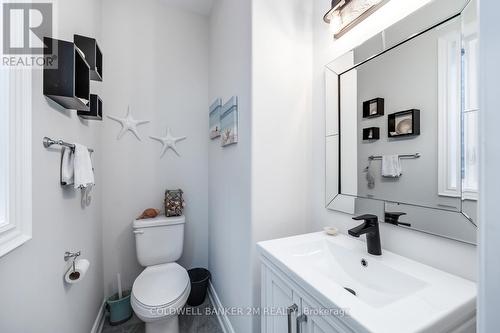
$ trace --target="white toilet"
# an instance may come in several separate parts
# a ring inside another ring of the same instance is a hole
[[[133,231],[135,235],[137,257],[140,264],[146,268],[137,278],[134,282],[131,297],[131,305],[136,315],[146,323],[146,333],[179,333],[178,314],[186,302],[191,289],[189,277],[187,271],[175,262],[180,258],[183,250],[184,228],[185,220],[184,216],[176,217],[167,217],[163,216],[152,219],[138,220],[133,221]]]

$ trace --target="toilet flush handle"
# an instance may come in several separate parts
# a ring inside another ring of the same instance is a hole
[[[142,230],[134,230],[133,233],[136,234],[144,234],[144,231]]]

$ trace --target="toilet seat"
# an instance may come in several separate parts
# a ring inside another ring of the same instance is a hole
[[[132,286],[131,304],[134,310],[139,317],[145,321],[149,321],[172,315],[177,315],[178,310],[185,304],[190,292],[190,283],[187,271],[182,267],[176,263],[165,264],[147,267],[137,278]]]

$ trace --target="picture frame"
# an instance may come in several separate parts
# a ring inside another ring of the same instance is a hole
[[[220,119],[221,129],[221,146],[223,147],[238,143],[238,123],[239,119],[238,110],[238,100],[237,96],[233,96],[223,105]]]
[[[214,139],[221,136],[221,129],[220,118],[222,106],[222,100],[221,98],[217,98],[211,105],[209,109],[209,135],[210,139]]]

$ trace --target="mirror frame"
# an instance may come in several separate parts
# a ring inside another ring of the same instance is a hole
[[[435,235],[470,244],[476,245],[477,225],[472,218],[466,215],[461,205],[460,211],[451,211],[392,201],[354,196],[341,193],[341,122],[340,97],[341,93],[340,76],[348,71],[405,43],[449,21],[461,16],[463,11],[475,0],[442,0],[429,3],[336,59],[325,66],[325,188],[325,204],[327,209],[355,215],[355,209],[357,202],[365,201],[370,204],[370,209],[379,216],[379,220],[385,223],[380,215],[385,213],[387,204],[402,204],[420,210],[425,214],[433,216],[433,220],[442,220],[437,223],[432,223],[430,228],[398,226],[408,229]],[[461,227],[456,227],[459,222]]]

